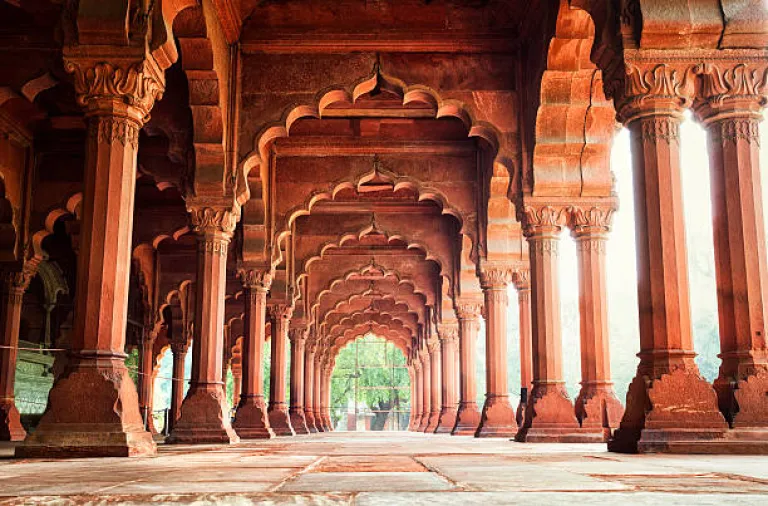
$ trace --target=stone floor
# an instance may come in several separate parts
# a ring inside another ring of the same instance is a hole
[[[178,503],[212,504],[381,505],[385,504],[424,505],[460,504],[469,505],[622,504],[664,506],[683,504],[710,505],[747,505],[768,504],[768,457],[748,456],[722,456],[622,455],[606,453],[604,445],[550,444],[524,444],[498,440],[405,433],[334,433],[263,441],[250,441],[231,446],[161,446],[156,457],[139,459],[13,460],[11,446],[0,447],[0,504],[115,504]]]

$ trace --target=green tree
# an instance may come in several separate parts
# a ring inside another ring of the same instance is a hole
[[[410,399],[410,379],[406,366],[406,360],[402,352],[391,343],[380,337],[369,334],[344,347],[338,354],[331,380],[331,397],[333,409],[332,414],[334,426],[346,412],[346,407],[350,404],[355,404],[361,409],[367,408],[374,412],[374,417],[371,423],[371,430],[382,430],[391,414],[408,410]],[[408,422],[401,420],[400,427]]]

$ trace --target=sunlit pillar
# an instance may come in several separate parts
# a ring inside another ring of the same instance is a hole
[[[290,320],[293,312],[292,306],[285,304],[275,304],[270,306],[272,335],[271,344],[270,391],[270,401],[268,409],[269,423],[276,436],[292,436],[296,434],[290,423],[288,405],[286,401],[286,372],[288,332]]]
[[[509,401],[507,370],[507,310],[508,302],[507,287],[512,278],[512,270],[509,266],[488,264],[481,270],[480,281],[484,296],[484,302],[486,313],[486,397],[479,425],[475,434],[476,437],[514,437],[517,431],[517,424],[515,418],[515,410]]]
[[[704,64],[697,69],[704,83],[694,104],[697,118],[705,125],[708,134],[715,262],[719,316],[721,363],[718,377],[714,384],[721,410],[735,431],[753,439],[758,438],[768,443],[768,348],[766,344],[766,320],[768,309],[768,269],[766,265],[766,244],[763,208],[764,197],[761,189],[759,124],[767,101],[764,90],[758,88],[753,73],[766,74],[766,62],[756,67],[741,62],[722,66]],[[729,83],[745,83],[745,88],[725,86]]]
[[[448,323],[438,326],[438,335],[440,339],[442,356],[441,359],[442,370],[441,393],[441,407],[439,420],[436,428],[435,433],[451,433],[456,423],[456,418],[458,405],[458,401],[456,393],[456,378],[457,372],[455,368],[456,363],[455,358],[459,332],[458,325],[455,321],[454,323]]]
[[[609,444],[609,450],[623,452],[650,451],[703,451],[717,441],[721,441],[728,426],[719,410],[715,390],[700,375],[694,359],[689,300],[689,292],[680,167],[679,128],[683,110],[690,102],[690,87],[670,87],[687,69],[649,62],[627,61],[624,95],[615,98],[618,118],[630,130],[634,181],[640,339],[639,363],[636,376],[629,388],[625,413]]]
[[[460,387],[459,391],[460,395],[456,423],[452,431],[452,435],[474,435],[480,423],[480,411],[477,405],[476,366],[476,345],[479,333],[482,308],[482,303],[478,300],[457,300],[456,311],[459,322]]]
[[[289,414],[291,425],[297,434],[308,434],[309,432],[304,412],[304,368],[306,335],[307,329],[304,327],[297,327],[289,330],[291,353],[290,382],[291,381]]]

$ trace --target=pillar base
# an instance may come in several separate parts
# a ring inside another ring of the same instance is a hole
[[[138,395],[133,381],[129,375],[122,357],[104,357],[72,358],[66,371],[55,384],[50,392],[47,407],[36,430],[25,439],[15,450],[16,456],[24,458],[49,457],[121,457],[150,456],[156,454],[156,446],[150,433],[145,430],[138,406]]]
[[[310,432],[308,428],[303,408],[301,407],[291,407],[289,410],[289,415],[290,423],[292,427],[297,435],[304,434],[309,434]]]
[[[426,432],[427,427],[429,423],[430,417],[430,413],[423,414],[416,429],[417,432]]]
[[[0,441],[22,441],[27,435],[20,421],[20,416],[17,408],[16,408],[14,399],[2,399],[0,402]]]
[[[459,404],[456,422],[451,432],[452,435],[457,436],[474,436],[480,424],[481,416],[480,410],[475,402],[463,402]]]
[[[328,432],[332,432],[333,430],[333,426],[331,421],[330,416],[326,415],[323,416],[324,429]]]
[[[304,412],[307,427],[310,433],[317,433],[318,431],[314,417],[314,413],[311,411],[305,409]]]
[[[457,406],[451,407],[443,407],[440,413],[438,424],[435,430],[435,433],[440,434],[450,434],[455,426],[457,418]]]
[[[522,399],[518,404],[516,411],[515,419],[519,427],[523,426],[525,420],[526,404]]]
[[[612,385],[608,384],[596,385],[583,385],[575,404],[575,414],[580,423],[582,429],[589,429],[593,431],[601,431],[604,435],[603,441],[607,442],[610,438],[612,431],[618,427],[624,412],[624,407],[615,395]]]
[[[662,374],[657,379],[639,372],[630,385],[627,397],[627,407],[619,428],[614,433],[608,444],[609,451],[624,453],[654,452],[689,453],[724,453],[728,426],[718,408],[716,395],[712,387],[701,377],[695,367],[681,366],[670,373]]]
[[[768,430],[768,374],[768,370],[759,368],[751,374],[737,380],[731,377],[724,377],[723,373],[714,381],[714,388],[718,397],[718,403],[721,411],[733,429],[760,430]]]
[[[326,432],[327,432],[326,428],[324,426],[324,422],[321,415],[319,413],[315,412],[314,414],[315,426],[317,430],[319,433]]]
[[[180,417],[176,422],[173,430],[166,440],[167,444],[227,444],[239,442],[239,438],[231,425],[224,393],[221,384],[192,385],[182,404]]]
[[[523,425],[515,437],[515,441],[524,442],[601,442],[604,437],[602,427],[597,427],[592,430],[586,430],[581,428],[576,418],[573,406],[562,383],[534,384],[526,409],[526,417]]]
[[[487,396],[483,409],[480,422],[475,433],[475,437],[498,437],[513,438],[517,433],[518,429],[515,419],[515,411],[509,401],[509,397],[505,395]]]
[[[270,405],[268,409],[268,416],[270,425],[276,436],[294,436],[295,432],[291,424],[287,407],[284,403],[277,405]]]
[[[438,425],[440,416],[440,411],[432,411],[429,415],[427,424],[425,428],[424,432],[429,433],[434,433]]]
[[[240,403],[237,408],[235,419],[232,425],[238,436],[243,439],[268,439],[276,436],[270,426],[266,408],[263,397],[259,397],[247,398],[241,399]]]

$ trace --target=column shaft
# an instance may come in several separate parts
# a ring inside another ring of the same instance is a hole
[[[507,287],[511,279],[511,270],[501,267],[490,267],[481,272],[481,286],[483,290],[486,313],[486,397],[479,426],[475,434],[476,437],[514,437],[517,431],[514,408],[510,404],[507,382],[507,310],[508,302]]]
[[[184,396],[184,386],[185,364],[188,347],[186,343],[172,343],[173,365],[172,381],[171,404],[169,418],[171,432],[181,414],[181,407]]]
[[[532,338],[531,307],[530,270],[521,270],[516,273],[515,278],[515,284],[518,295],[519,323],[520,357],[521,381],[520,402],[517,409],[516,420],[522,426],[525,419],[525,410],[529,395],[532,389],[532,383],[533,375],[532,370],[533,366],[532,361]]]
[[[290,404],[289,413],[291,424],[297,434],[308,434],[309,432],[304,412],[304,372],[306,332],[305,328],[290,329],[291,360],[290,375],[291,386],[290,395]]]
[[[270,401],[268,411],[270,425],[277,436],[294,436],[295,432],[290,422],[286,397],[286,371],[288,335],[289,324],[292,313],[292,307],[284,304],[277,304],[271,307],[272,325],[270,383]]]
[[[23,301],[23,297],[28,281],[25,284],[23,273],[10,273],[4,283],[1,315],[2,334],[0,338],[0,441],[22,441],[26,436],[26,432],[22,426],[19,413],[15,403],[14,391],[18,352],[19,330]]]
[[[314,388],[313,403],[313,408],[315,420],[315,424],[319,432],[324,432],[327,430],[321,412],[321,408],[322,390],[321,386],[322,380],[322,350],[319,350],[316,356],[314,368],[314,375],[313,384]]]
[[[190,386],[181,408],[181,415],[168,439],[167,443],[231,443],[240,440],[231,425],[229,409],[226,400],[223,375],[224,349],[224,320],[226,281],[226,267],[228,246],[237,219],[231,210],[201,206],[192,208],[188,203],[197,235],[197,268],[195,306],[192,349],[192,365]]]
[[[431,362],[429,353],[425,350],[419,352],[422,364],[422,416],[417,431],[421,432],[425,432],[429,423],[431,411],[431,380],[432,376],[431,371]]]
[[[316,343],[313,343],[306,347],[305,355],[304,384],[304,410],[305,418],[309,432],[314,433],[318,432],[314,415],[314,370],[316,347]]]
[[[714,389],[699,375],[692,344],[687,265],[680,170],[679,136],[680,108],[666,109],[660,107],[645,115],[639,115],[628,122],[632,146],[635,199],[639,318],[640,322],[640,361],[636,376],[629,388],[626,410],[620,425],[609,442],[609,450],[624,452],[649,451],[699,451],[711,441],[722,438],[727,425],[719,411]]]
[[[476,344],[480,328],[480,322],[482,306],[481,302],[470,302],[462,301],[457,304],[457,314],[459,321],[459,345],[460,367],[459,376],[460,396],[456,422],[452,431],[452,435],[474,435],[480,423],[480,411],[477,405],[476,366]]]
[[[430,372],[430,407],[429,420],[425,429],[426,433],[434,433],[438,426],[441,409],[441,350],[440,341],[437,340],[430,344],[430,359],[431,363]]]
[[[456,362],[456,346],[458,338],[458,325],[446,326],[439,329],[441,341],[442,363],[442,373],[441,392],[442,404],[439,421],[435,433],[451,433],[456,423],[456,419],[458,404],[456,390],[456,380],[457,372],[455,368]]]

